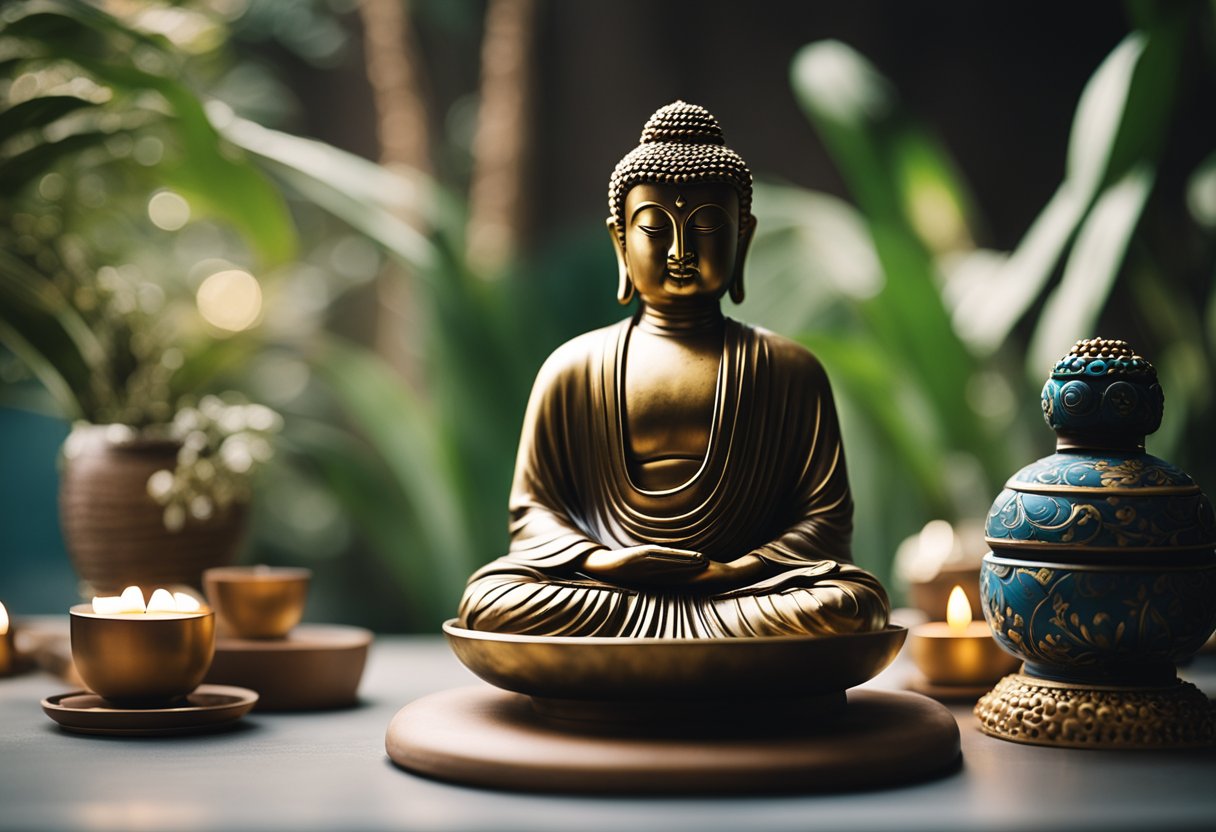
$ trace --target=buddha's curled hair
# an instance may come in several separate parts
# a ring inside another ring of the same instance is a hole
[[[610,219],[615,219],[617,232],[623,243],[625,224],[623,214],[625,197],[630,188],[642,183],[673,184],[704,182],[723,182],[735,187],[739,197],[740,233],[746,227],[752,199],[752,175],[746,164],[737,153],[725,145],[722,131],[716,118],[703,107],[677,100],[657,110],[645,124],[639,144],[618,163],[610,179],[609,190]]]

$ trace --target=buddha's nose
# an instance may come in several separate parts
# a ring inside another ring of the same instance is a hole
[[[681,229],[677,228],[672,240],[667,256],[667,262],[669,267],[674,266],[682,266],[689,265],[691,261],[695,256],[693,252],[687,250],[685,245],[684,236]]]
[[[696,254],[690,251],[683,251],[682,246],[673,246],[668,255],[667,260],[668,267],[685,267],[690,266],[695,262]]]

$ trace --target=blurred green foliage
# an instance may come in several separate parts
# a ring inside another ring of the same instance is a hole
[[[782,310],[763,311],[779,329],[805,332],[802,339],[829,366],[854,432],[845,436],[857,499],[857,557],[883,575],[898,541],[932,516],[956,521],[979,518],[1012,471],[1049,450],[1053,438],[1041,419],[1037,395],[1053,363],[1079,337],[1126,337],[1160,366],[1169,406],[1163,430],[1149,441],[1151,451],[1187,466],[1201,483],[1216,481],[1210,442],[1216,334],[1202,319],[1216,307],[1212,268],[1216,248],[1211,214],[1193,211],[1186,226],[1173,228],[1172,246],[1197,253],[1189,263],[1165,265],[1143,231],[1147,212],[1181,213],[1152,201],[1155,178],[1180,92],[1188,30],[1213,34],[1212,10],[1207,3],[1154,4],[1092,75],[1077,104],[1061,184],[1013,252],[983,249],[981,211],[941,141],[900,100],[895,86],[864,57],[840,41],[813,42],[801,51],[790,70],[794,92],[843,174],[856,205],[797,189],[773,185],[758,192],[755,211],[763,218],[753,257],[770,269],[796,263],[803,274],[826,276],[829,292],[786,278],[778,295],[784,307],[794,292],[802,320]],[[1211,157],[1192,174],[1192,191],[1211,192]],[[1102,314],[1116,305],[1121,317]]]
[[[555,240],[492,279],[474,272],[463,258],[465,215],[460,185],[393,170],[274,127],[291,109],[263,67],[235,61],[225,43],[232,31],[274,38],[324,66],[343,50],[340,26],[270,28],[268,4],[255,2],[235,21],[207,3],[137,5],[121,20],[81,1],[37,0],[2,11],[7,106],[0,118],[0,342],[42,383],[62,417],[135,422],[163,421],[179,395],[236,389],[284,414],[279,455],[262,475],[256,505],[254,552],[261,561],[311,564],[327,591],[313,612],[390,629],[430,629],[452,612],[468,572],[505,550],[506,498],[522,412],[534,371],[557,343],[623,315],[612,299],[614,268],[602,227]],[[982,211],[942,142],[901,102],[895,85],[848,45],[830,40],[807,45],[791,67],[792,90],[837,163],[854,201],[767,181],[757,185],[755,207],[760,223],[749,266],[750,296],[739,316],[798,337],[822,358],[837,388],[857,506],[857,560],[887,579],[897,543],[931,518],[976,519],[1011,472],[1051,447],[1036,398],[1051,361],[1077,338],[1096,335],[1112,298],[1131,311],[1130,328],[1154,336],[1140,347],[1159,363],[1170,406],[1153,450],[1214,483],[1216,460],[1187,441],[1212,424],[1216,299],[1210,278],[1216,221],[1216,156],[1194,173],[1187,237],[1203,275],[1199,297],[1175,275],[1189,269],[1142,234],[1173,110],[1187,31],[1213,25],[1208,3],[1184,2],[1152,6],[1094,74],[1079,100],[1060,187],[1012,253],[983,248]],[[383,279],[408,282],[421,374],[408,380],[369,347],[338,334]],[[255,274],[265,297],[258,325],[238,334],[220,332],[200,318],[193,296],[204,277],[226,267]],[[149,199],[166,190],[187,200],[190,222],[171,232],[150,223]],[[5,397],[29,404],[28,385],[5,384]],[[324,8],[302,0],[292,5],[326,22]]]

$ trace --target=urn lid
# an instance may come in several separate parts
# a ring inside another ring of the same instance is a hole
[[[1031,463],[1012,476],[990,510],[986,525],[986,540],[994,552],[1007,556],[1058,562],[1065,560],[1109,560],[1128,562],[1150,557],[1155,562],[1164,556],[1193,562],[1213,559],[1216,542],[1216,520],[1211,503],[1187,474],[1168,462],[1144,453],[1144,437],[1160,427],[1164,399],[1154,366],[1123,341],[1096,338],[1078,341],[1056,364],[1041,393],[1044,418],[1057,434],[1057,453]]]
[[[1095,338],[1077,341],[1068,353],[1056,363],[1042,391],[1042,406],[1045,419],[1058,436],[1057,448],[1102,448],[1135,450],[1143,447],[1145,436],[1157,430],[1161,423],[1164,399],[1155,368],[1124,341]]]

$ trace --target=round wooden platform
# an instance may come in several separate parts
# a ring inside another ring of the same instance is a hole
[[[475,786],[525,791],[636,794],[690,794],[836,791],[884,787],[933,778],[955,770],[960,758],[959,728],[947,707],[918,694],[864,690],[849,690],[847,707],[820,720],[792,718],[787,711],[765,721],[766,710],[758,705],[749,724],[732,718],[746,702],[726,704],[720,720],[697,713],[704,726],[627,722],[616,727],[538,715],[528,697],[485,686],[449,690],[426,696],[402,708],[391,721],[386,737],[386,751],[395,764],[417,774]]]

